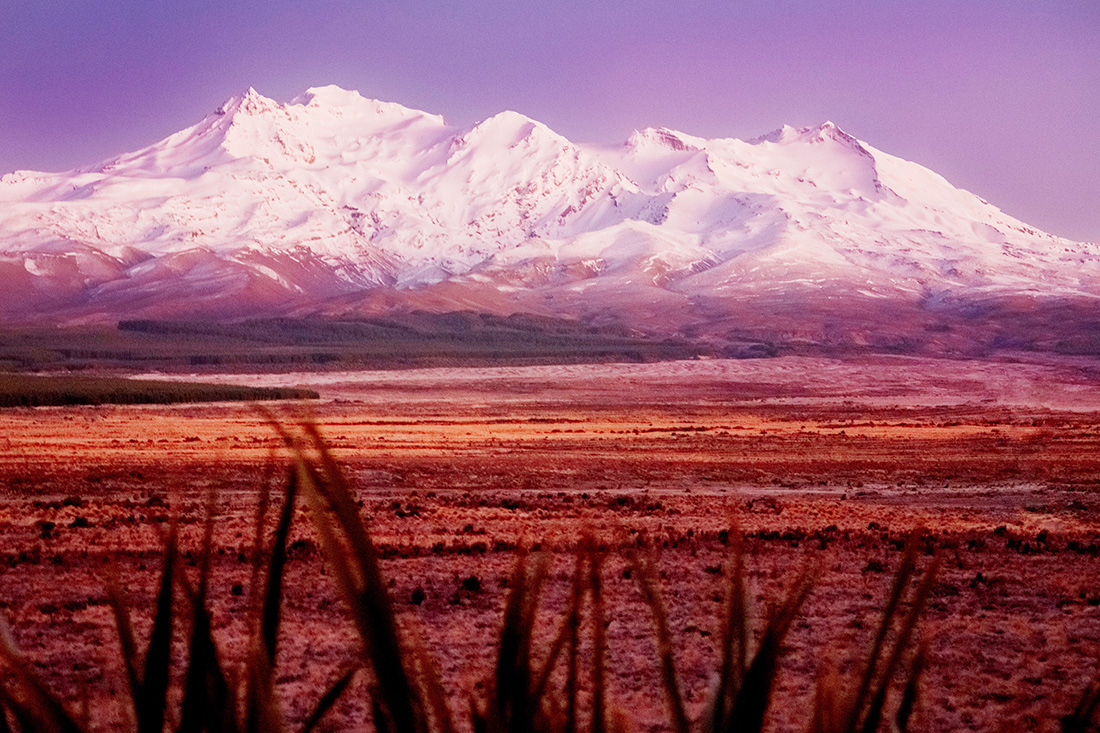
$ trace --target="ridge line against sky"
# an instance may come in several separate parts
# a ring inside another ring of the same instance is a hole
[[[884,151],[922,164],[1029,224],[1068,238],[1100,242],[1100,3],[1090,0],[932,2],[820,0],[810,8],[788,1],[730,3],[711,0],[617,2],[472,0],[462,3],[414,0],[369,3],[323,0],[308,5],[282,0],[231,2],[98,0],[40,0],[34,3],[7,3],[0,14],[0,171],[70,169],[143,147],[190,125],[248,86],[283,102],[314,86],[333,84],[446,117],[451,124],[467,125],[506,109],[518,110],[577,142],[603,143],[624,141],[633,129],[664,126],[702,137],[752,138],[784,125],[805,126],[828,120]]]

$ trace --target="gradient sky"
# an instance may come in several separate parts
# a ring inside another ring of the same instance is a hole
[[[810,125],[827,119],[882,150],[921,163],[1028,223],[1062,236],[1100,242],[1100,3],[1095,0],[980,0],[932,2],[819,0],[813,3],[741,0],[600,1],[388,0],[378,2],[275,0],[4,0],[0,5],[0,173],[18,169],[63,170],[147,145],[198,120],[230,96],[253,86],[264,95],[286,101],[312,86],[333,83],[373,97],[444,115],[452,123],[469,124],[508,108],[527,114],[577,142],[618,142],[636,128],[666,126],[704,137],[755,137],[785,124]]]

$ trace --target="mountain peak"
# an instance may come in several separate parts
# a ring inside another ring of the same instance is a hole
[[[481,127],[500,129],[508,128],[513,129],[520,129],[528,127],[545,127],[541,123],[519,112],[512,110],[504,110],[486,119],[476,126]]]
[[[675,130],[663,127],[657,128],[648,127],[642,130],[634,131],[627,141],[625,146],[636,149],[650,147],[662,148],[675,151],[685,151],[702,149],[703,141]]]
[[[365,98],[356,90],[347,90],[335,85],[309,87],[304,93],[291,100],[290,104],[296,106],[333,108],[348,107],[358,107],[369,103],[381,104]]]
[[[318,115],[354,119],[356,125],[362,126],[364,130],[403,124],[415,120],[426,120],[433,126],[444,126],[444,121],[442,117],[398,104],[365,97],[355,90],[348,90],[336,85],[328,85],[310,88],[290,102],[288,107],[299,108],[312,116]]]
[[[279,109],[281,105],[273,100],[262,95],[250,86],[246,91],[230,98],[218,109],[218,114],[222,115],[238,112],[248,115],[259,115]]]
[[[830,140],[843,144],[854,149],[858,149],[866,152],[858,139],[843,130],[831,121],[828,120],[818,125],[804,130],[803,133],[811,142]]]
[[[478,139],[490,144],[513,145],[532,136],[536,132],[556,137],[560,137],[543,124],[521,113],[510,110],[505,110],[484,120],[476,125],[464,136],[467,141]]]
[[[860,143],[858,139],[844,131],[832,121],[827,120],[819,124],[813,126],[798,128],[786,125],[765,135],[749,140],[753,144],[769,143],[778,144],[819,143],[831,141],[839,143],[853,149],[857,149],[866,152]]]

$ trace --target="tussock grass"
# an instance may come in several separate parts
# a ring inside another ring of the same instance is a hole
[[[325,561],[360,641],[354,661],[316,694],[309,717],[296,730],[313,732],[360,675],[365,679],[373,730],[385,733],[578,733],[613,733],[630,729],[630,717],[617,707],[607,681],[609,661],[604,592],[605,553],[590,535],[579,542],[563,611],[550,629],[548,646],[536,644],[535,629],[546,622],[540,609],[549,578],[549,558],[520,549],[509,582],[492,680],[479,700],[449,700],[435,662],[421,643],[399,624],[368,526],[361,517],[350,486],[315,426],[306,424],[293,431],[271,419],[293,458],[269,546],[264,540],[275,501],[265,483],[256,512],[247,651],[242,661],[229,665],[215,641],[207,597],[214,523],[214,499],[211,495],[195,572],[181,563],[175,522],[167,532],[151,631],[143,645],[135,634],[131,609],[114,574],[107,572],[107,596],[119,639],[119,665],[125,670],[129,694],[129,729],[141,733],[214,731],[291,731],[275,681],[289,538],[298,502],[308,506]],[[667,727],[677,733],[753,733],[766,730],[789,630],[812,591],[818,570],[808,563],[782,597],[772,598],[754,635],[740,531],[731,529],[718,665],[706,708],[692,711],[682,691],[654,552],[639,549],[625,558],[653,622],[653,637],[667,711]],[[935,557],[920,568],[922,536],[914,532],[902,556],[870,647],[851,675],[843,676],[824,665],[813,700],[806,703],[806,733],[867,733],[909,730],[919,701],[927,644],[918,639],[918,625],[940,563]],[[63,700],[48,688],[0,620],[0,731],[85,733],[94,729],[84,700]],[[1096,731],[1100,684],[1089,686],[1076,709],[1061,721],[1064,732]],[[186,655],[173,655],[173,634],[185,639]]]

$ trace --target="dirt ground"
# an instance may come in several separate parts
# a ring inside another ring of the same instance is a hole
[[[816,678],[824,660],[850,673],[868,645],[904,539],[914,527],[925,527],[943,564],[921,629],[931,650],[917,726],[927,730],[1053,730],[1100,669],[1100,367],[1086,360],[947,361],[889,358],[848,361],[790,357],[770,360],[393,372],[202,376],[203,381],[313,386],[324,399],[310,405],[273,405],[287,419],[317,422],[361,497],[403,622],[420,630],[455,695],[479,689],[489,670],[516,544],[538,545],[556,558],[545,613],[547,631],[562,607],[576,539],[589,530],[609,549],[605,573],[613,698],[641,730],[661,730],[664,717],[648,613],[619,553],[645,537],[656,546],[682,681],[696,713],[717,667],[716,635],[728,552],[723,531],[735,524],[746,534],[751,588],[759,610],[776,599],[808,563],[817,570],[815,588],[793,629],[770,722],[775,730],[806,730]],[[114,565],[134,605],[150,610],[164,531],[174,513],[180,515],[184,548],[197,549],[206,492],[218,492],[217,557],[211,594],[217,638],[231,660],[241,658],[249,596],[252,522],[260,486],[281,482],[288,460],[273,432],[249,405],[9,409],[0,412],[0,607],[18,642],[53,686],[71,696],[88,689],[97,720],[108,730],[124,718],[125,681],[102,579]],[[353,636],[304,519],[298,520],[294,533],[278,676],[289,717],[302,719],[354,650]],[[329,730],[353,728],[366,716],[363,689],[352,688],[329,719]]]

